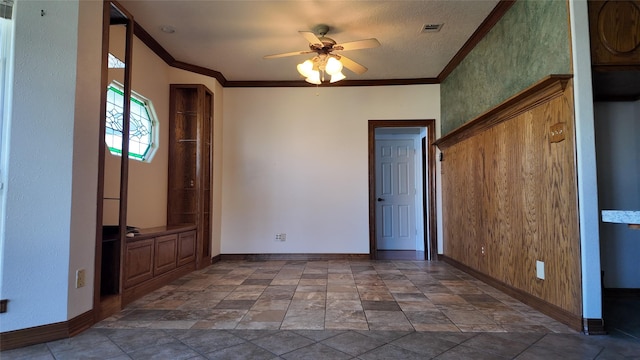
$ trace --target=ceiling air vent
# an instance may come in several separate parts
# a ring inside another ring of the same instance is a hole
[[[444,24],[426,24],[422,26],[421,33],[425,33],[436,32],[440,31],[440,30],[443,25]]]

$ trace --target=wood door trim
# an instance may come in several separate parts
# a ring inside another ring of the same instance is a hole
[[[433,144],[435,140],[435,120],[431,119],[423,120],[368,120],[368,159],[369,205],[369,235],[370,249],[369,254],[371,259],[376,259],[376,251],[377,247],[376,240],[376,202],[375,155],[375,128],[390,127],[394,128],[403,127],[423,127],[427,128],[427,140],[429,144]],[[429,192],[429,201],[428,208],[430,209],[425,225],[428,225],[429,236],[431,240],[430,244],[425,244],[425,250],[428,245],[432,251],[431,253],[435,255],[434,249],[437,250],[436,241],[436,215],[435,194],[436,190],[435,183],[435,147],[431,145],[429,151],[427,151],[428,163],[427,175],[428,189],[424,189]],[[425,234],[427,230],[427,227],[425,227]]]

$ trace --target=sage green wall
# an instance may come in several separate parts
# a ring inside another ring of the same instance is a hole
[[[567,74],[571,72],[569,25],[567,2],[560,0],[518,0],[497,24],[446,79],[441,85],[442,136],[446,134],[550,74]]]

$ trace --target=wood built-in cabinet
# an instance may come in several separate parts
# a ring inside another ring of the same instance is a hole
[[[169,155],[167,225],[195,224],[197,228],[196,245],[196,268],[202,268],[210,264],[211,254],[210,248],[211,236],[211,198],[212,134],[213,94],[205,85],[193,84],[171,84],[170,90]]]
[[[627,66],[640,65],[640,1],[636,0],[626,1],[589,1],[589,13],[592,60],[592,65],[618,65]]]
[[[640,97],[640,0],[621,1],[615,0],[608,0],[604,1],[588,1],[592,76],[594,99],[598,101],[637,101]]]
[[[125,240],[124,259],[123,291],[122,304],[124,305],[158,287],[195,269],[197,235],[195,225],[180,227],[161,227],[141,230],[141,233]]]

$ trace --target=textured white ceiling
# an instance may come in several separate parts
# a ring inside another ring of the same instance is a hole
[[[295,66],[311,55],[265,60],[264,55],[309,49],[308,44],[297,32],[301,30],[309,31],[319,24],[326,24],[332,27],[328,35],[339,43],[377,37],[381,44],[379,48],[345,51],[345,55],[369,68],[367,73],[360,75],[345,71],[347,78],[353,80],[435,78],[469,38],[496,5],[499,0],[431,1],[361,1],[357,0],[343,1],[274,1],[268,0],[256,1],[182,0],[178,1],[150,0],[122,0],[121,4],[132,13],[137,22],[177,60],[218,71],[231,81],[247,81],[256,80],[271,81],[300,80]],[[442,29],[435,33],[421,33],[422,25],[444,22]],[[160,29],[165,24],[177,29],[173,34],[164,33]]]

